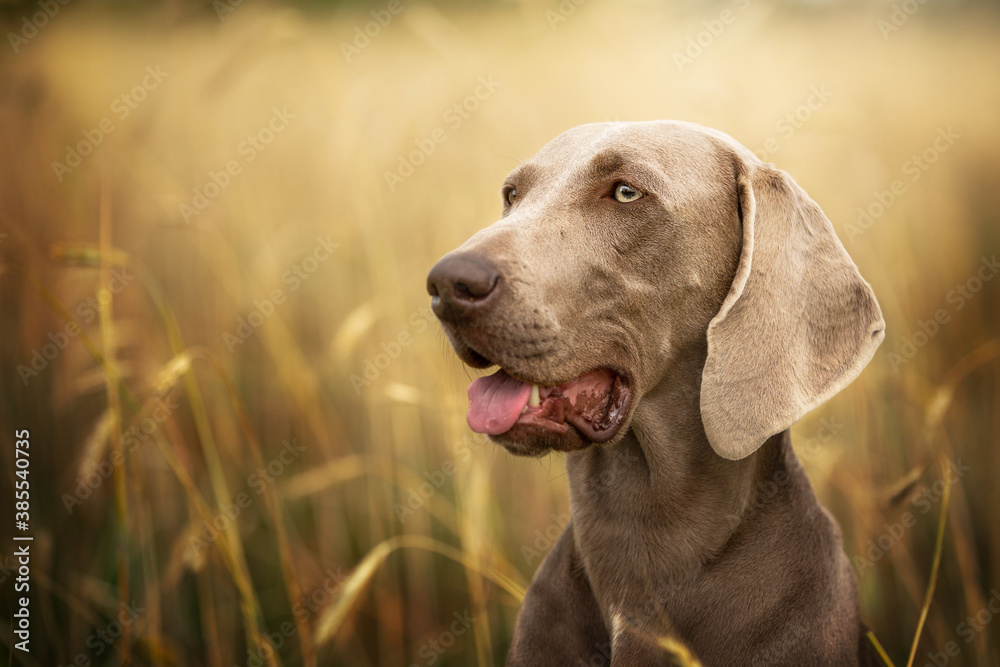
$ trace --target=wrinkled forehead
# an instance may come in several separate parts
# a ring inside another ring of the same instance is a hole
[[[526,186],[536,182],[557,180],[581,184],[613,176],[638,179],[648,188],[655,182],[702,182],[720,177],[720,172],[730,171],[733,152],[742,148],[727,136],[694,124],[669,121],[628,122],[596,123],[575,127],[558,136],[508,176],[507,182]]]

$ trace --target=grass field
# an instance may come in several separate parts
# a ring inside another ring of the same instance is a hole
[[[753,1],[663,8],[653,3],[430,5],[413,1],[323,14],[231,3],[197,13],[176,2],[121,17],[67,4],[29,39],[21,32],[35,5],[6,7],[7,26],[24,40],[0,48],[0,372],[2,432],[31,431],[31,654],[13,650],[13,525],[3,517],[0,652],[19,665],[502,665],[523,589],[569,514],[563,457],[517,460],[467,431],[465,389],[474,373],[457,362],[430,312],[424,276],[438,257],[499,216],[502,176],[565,128],[594,120],[676,118],[720,128],[793,175],[826,212],[878,297],[887,322],[887,339],[860,379],[793,429],[817,495],[838,519],[859,580],[864,616],[896,665],[988,665],[1000,662],[1000,624],[987,605],[1000,597],[1000,284],[994,259],[1000,247],[1000,16],[986,5],[921,5],[914,15],[894,15],[892,6],[776,5]],[[12,497],[17,471],[13,444],[0,452],[0,504]]]

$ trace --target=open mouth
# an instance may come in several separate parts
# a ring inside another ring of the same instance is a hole
[[[517,425],[536,428],[542,431],[558,434],[566,434],[572,425],[587,441],[603,443],[614,437],[625,418],[628,408],[630,396],[628,385],[618,374],[608,369],[595,369],[567,382],[552,386],[542,386],[513,378],[502,369],[493,374],[476,379],[468,388],[469,402],[467,423],[474,432],[500,436]]]

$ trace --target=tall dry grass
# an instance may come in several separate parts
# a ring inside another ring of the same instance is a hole
[[[998,353],[1000,280],[988,281],[967,297],[955,294],[998,249],[1000,50],[996,13],[978,6],[926,7],[884,41],[876,24],[891,8],[795,8],[751,2],[694,62],[679,71],[673,58],[723,7],[589,3],[550,28],[552,5],[526,3],[445,10],[411,3],[348,64],[339,45],[369,18],[363,10],[321,15],[243,5],[220,21],[168,3],[154,16],[111,17],[68,6],[17,54],[0,55],[0,293],[3,432],[28,427],[32,438],[33,652],[13,654],[15,664],[318,665],[502,664],[522,592],[568,510],[563,459],[516,460],[468,433],[464,423],[466,371],[454,358],[428,312],[423,278],[435,259],[497,216],[502,175],[563,129],[592,120],[679,118],[723,129],[793,174],[827,212],[880,300],[889,327],[886,343],[860,379],[794,429],[814,487],[843,527],[846,551],[857,563],[864,616],[895,665],[924,665],[953,641],[960,652],[948,665],[988,665],[1000,660],[1000,621],[969,635],[966,628],[1000,586]],[[60,183],[51,166],[107,116],[115,127]],[[446,140],[392,191],[384,174],[440,126]],[[185,222],[181,208],[232,160],[240,169],[205,209]],[[148,65],[168,73],[124,119],[113,101],[142,82]],[[958,136],[916,180],[904,165],[950,127]],[[862,231],[857,216],[898,178],[906,189]],[[241,143],[270,124],[278,109],[286,126],[250,160]],[[466,117],[445,114],[491,76],[500,84]],[[63,333],[67,345],[25,382],[20,369]],[[114,624],[123,604],[142,608],[117,640]],[[7,448],[0,499],[12,497],[14,455]],[[916,335],[941,310],[947,319],[926,342]],[[949,487],[942,469],[961,462],[963,474]],[[104,310],[87,301],[120,286]],[[8,573],[0,598],[13,604]],[[10,618],[0,619],[7,654]],[[262,324],[239,327],[258,310]]]

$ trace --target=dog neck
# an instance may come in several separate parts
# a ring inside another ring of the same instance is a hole
[[[625,437],[613,446],[594,446],[567,456],[575,541],[589,576],[616,582],[612,586],[598,585],[599,590],[619,590],[628,597],[629,581],[637,587],[632,595],[649,595],[652,587],[677,587],[696,578],[702,569],[724,554],[726,546],[738,528],[758,508],[761,480],[768,480],[794,460],[786,432],[773,437],[755,453],[737,462],[721,458],[710,446],[701,421],[698,392],[701,365],[696,361],[670,378],[685,378],[686,382],[664,382],[643,397]],[[630,553],[630,559],[622,559],[621,553]],[[618,607],[621,600],[606,602]]]

